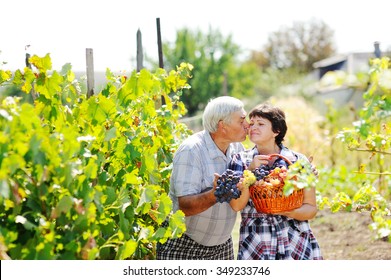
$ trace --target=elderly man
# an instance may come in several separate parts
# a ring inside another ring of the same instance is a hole
[[[186,231],[181,238],[169,239],[166,243],[157,245],[157,259],[230,260],[234,259],[233,246],[231,235],[237,216],[237,210],[233,209],[230,203],[217,203],[214,193],[214,188],[215,173],[222,174],[227,168],[233,154],[243,151],[243,146],[240,142],[245,141],[249,125],[247,121],[243,103],[238,99],[227,96],[212,99],[207,105],[203,114],[203,130],[192,135],[181,144],[174,157],[170,189],[170,196],[173,202],[175,212],[178,208],[186,214]]]

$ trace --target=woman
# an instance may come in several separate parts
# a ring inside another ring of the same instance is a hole
[[[304,189],[304,198],[302,206],[289,212],[283,212],[276,214],[272,214],[258,213],[254,206],[248,189],[242,189],[242,197],[238,198],[238,203],[246,199],[247,203],[241,210],[242,219],[240,229],[240,235],[238,255],[238,259],[242,260],[257,259],[269,260],[272,259],[295,259],[299,260],[310,259],[323,259],[318,243],[310,227],[308,220],[314,218],[317,212],[316,197],[314,188],[308,188]],[[282,144],[287,130],[284,112],[280,109],[267,104],[261,104],[254,108],[249,114],[250,121],[249,136],[250,140],[255,144],[254,148],[248,151],[253,159],[248,167],[242,155],[239,154],[234,157],[228,168],[234,170],[243,170],[247,168],[252,170],[260,166],[261,164],[268,165],[273,168],[277,165],[278,157],[271,158],[269,154],[280,154],[293,162],[301,158],[308,160],[305,156],[290,150]]]

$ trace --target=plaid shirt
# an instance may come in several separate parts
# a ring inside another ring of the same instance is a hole
[[[190,238],[185,234],[179,238],[173,239],[168,239],[167,242],[163,244],[159,243],[157,244],[156,257],[157,260],[234,260],[233,242],[231,237],[225,243],[213,246],[205,246],[201,245]]]
[[[250,154],[248,155],[252,157],[253,157],[252,150],[247,150],[242,153],[234,154],[231,161],[228,165],[228,169],[234,170],[235,171],[239,171],[243,172],[247,167],[248,164],[244,158],[244,153]]]
[[[252,149],[233,155],[232,158],[231,162],[228,164],[228,168],[235,171],[242,171],[248,168],[246,167],[251,163],[251,159],[256,155],[260,155],[256,147],[252,148]],[[280,145],[281,150],[280,154],[288,158],[293,162],[295,162],[298,158],[303,156],[303,155],[290,151],[289,149],[282,145]],[[272,166],[273,169],[276,166]]]

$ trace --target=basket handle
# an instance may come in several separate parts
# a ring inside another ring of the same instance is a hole
[[[286,161],[288,164],[289,165],[293,164],[292,163],[289,159],[284,156],[283,156],[279,154],[271,154],[268,156],[273,157],[279,157]]]

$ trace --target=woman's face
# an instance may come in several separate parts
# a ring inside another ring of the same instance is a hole
[[[260,145],[267,145],[274,144],[275,142],[275,137],[279,134],[272,131],[272,126],[271,122],[267,119],[261,117],[255,116],[250,119],[250,126],[248,131],[249,135],[249,139],[254,143]]]

